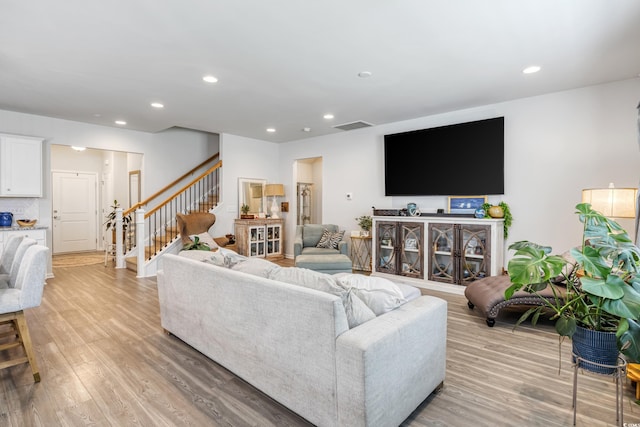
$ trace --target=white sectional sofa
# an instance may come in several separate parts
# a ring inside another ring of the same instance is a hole
[[[166,330],[317,426],[397,426],[410,415],[421,402],[442,385],[445,377],[447,305],[445,300],[429,296],[420,296],[394,309],[350,329],[342,298],[332,294],[175,255],[165,255],[157,277],[162,327]]]

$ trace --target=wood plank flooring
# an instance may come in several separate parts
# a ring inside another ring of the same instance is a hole
[[[54,268],[55,278],[48,280],[41,306],[26,312],[42,378],[41,383],[33,383],[28,365],[22,365],[0,371],[0,426],[177,426],[308,426],[304,420],[174,337],[164,334],[160,325],[156,283],[155,278],[137,279],[132,271],[99,265]],[[558,374],[558,340],[548,324],[533,328],[526,326],[511,330],[518,314],[506,312],[491,329],[487,327],[483,318],[469,309],[463,296],[422,290],[448,300],[447,374],[443,391],[429,396],[402,426],[571,426],[573,414],[571,406],[572,371],[569,359],[570,342],[562,343],[562,369]],[[578,426],[615,426],[615,385],[611,378],[581,373],[578,382]],[[625,379],[624,400],[624,422],[640,424],[640,407],[634,402],[634,387]]]

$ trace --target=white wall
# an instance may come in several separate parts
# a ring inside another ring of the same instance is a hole
[[[282,144],[280,150],[281,179],[292,179],[285,166],[297,159],[312,157],[323,157],[323,223],[335,223],[347,230],[358,230],[355,217],[372,212],[370,208],[404,207],[408,201],[416,202],[423,212],[446,207],[446,197],[384,197],[383,138],[386,134],[500,116],[505,116],[505,196],[490,196],[490,202],[506,201],[510,205],[514,219],[507,244],[526,239],[553,246],[556,251],[561,252],[579,243],[580,227],[574,208],[581,198],[581,189],[592,187],[605,187],[612,181],[619,187],[637,187],[640,173],[640,153],[638,149],[637,106],[640,99],[640,78],[475,108]],[[455,173],[451,165],[460,163],[460,159],[430,159],[427,152],[424,161],[425,179],[446,179],[442,172]],[[292,240],[286,239],[287,254],[292,253]],[[621,224],[633,233],[632,224],[621,220]],[[346,201],[345,192],[353,192],[353,201]],[[290,234],[295,226],[292,221],[286,225]],[[468,159],[468,166],[473,166],[472,159]],[[295,212],[294,199],[290,209]],[[506,252],[506,260],[512,253]]]
[[[230,233],[234,233],[234,220],[239,217],[238,202],[238,178],[266,179],[268,183],[285,183],[285,193],[290,196],[293,187],[289,179],[286,183],[278,178],[282,171],[278,162],[279,144],[227,134],[220,134],[220,154],[222,161],[222,182],[221,197],[223,202],[216,214],[217,216],[213,231],[218,237]],[[291,216],[291,212],[282,214],[283,218]],[[295,223],[295,212],[292,219]],[[270,206],[270,201],[267,201],[267,206]]]

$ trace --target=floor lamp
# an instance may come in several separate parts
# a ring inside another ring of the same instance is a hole
[[[280,218],[278,214],[280,211],[276,198],[281,197],[285,195],[284,188],[283,184],[267,184],[265,187],[265,196],[269,197],[273,197],[271,208],[271,218],[277,219]]]
[[[601,213],[605,216],[611,218],[625,218],[636,219],[636,201],[638,194],[638,189],[634,188],[615,188],[612,182],[608,188],[602,188],[586,189],[582,190],[582,202],[590,203],[593,209]]]

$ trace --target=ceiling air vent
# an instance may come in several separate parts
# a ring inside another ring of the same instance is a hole
[[[345,130],[345,131],[358,129],[366,127],[370,127],[374,125],[372,124],[367,122],[361,121],[353,121],[355,122],[346,123],[338,125],[332,126],[337,129]]]

